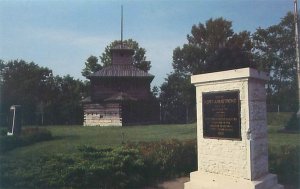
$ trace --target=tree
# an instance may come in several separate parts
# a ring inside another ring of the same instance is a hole
[[[191,34],[187,36],[188,43],[184,44],[182,48],[178,47],[173,51],[173,67],[175,71],[187,75],[198,74],[217,71],[221,71],[236,68],[249,67],[249,66],[253,67],[252,63],[253,63],[251,55],[252,44],[249,32],[245,31],[238,33],[234,33],[232,29],[232,23],[222,18],[218,18],[214,20],[209,18],[205,25],[200,23],[192,27]],[[226,62],[223,61],[225,58]]]
[[[140,45],[135,41],[131,39],[129,39],[124,41],[123,40],[123,44],[134,50],[133,61],[133,65],[142,70],[147,72],[149,71],[151,67],[151,63],[150,61],[146,61],[146,55],[145,57],[146,51],[144,48],[138,46]],[[100,57],[101,63],[104,65],[102,66],[107,66],[111,64],[112,57],[111,56],[110,50],[121,43],[121,41],[117,40],[115,41],[114,41],[109,45],[105,48],[105,50]]]
[[[170,74],[161,87],[161,94],[160,98],[166,115],[170,115],[172,117],[166,117],[167,120],[173,122],[188,122],[196,117],[195,102],[195,89],[190,82],[190,76],[194,74],[198,74],[247,67],[254,67],[255,65],[252,60],[253,59],[251,51],[252,47],[252,44],[249,32],[243,31],[239,33],[235,33],[232,29],[232,23],[222,18],[215,19],[210,19],[204,24],[200,23],[192,27],[191,34],[187,35],[187,43],[180,47],[175,48],[173,52],[173,64],[174,73]],[[183,108],[187,111],[182,111]]]
[[[295,45],[294,38],[295,34],[294,21],[294,17],[292,13],[288,12],[284,18],[280,22],[280,23],[269,27],[265,29],[259,28],[257,30],[253,35],[253,40],[255,51],[255,59],[263,70],[269,73],[270,79],[267,89],[267,104],[274,104],[278,105],[287,111],[296,110],[297,108],[296,72],[295,49]]]
[[[55,123],[56,124],[82,124],[83,122],[83,111],[82,106],[80,102],[82,100],[82,96],[81,96],[84,88],[84,84],[79,80],[75,80],[74,78],[69,75],[67,75],[62,77],[58,76],[57,75],[54,79],[56,84],[55,83],[56,89],[55,96],[56,96],[53,100],[52,106],[53,110],[48,112],[52,114],[51,119],[48,120],[51,121]]]
[[[40,67],[32,62],[28,63],[23,60],[16,60],[5,63],[1,63],[2,82],[1,93],[1,111],[2,109],[4,118],[8,116],[9,107],[14,104],[22,105],[22,109],[23,119],[24,123],[28,124],[32,124],[35,122],[36,104],[40,102],[43,99],[45,99],[45,95],[44,90],[46,86],[48,78],[52,76],[52,71],[47,68]]]
[[[81,96],[84,91],[84,84],[80,80],[76,80],[72,77],[68,75],[63,77],[52,75],[52,70],[39,66],[33,62],[29,63],[23,60],[13,60],[8,62],[0,61],[0,71],[1,75],[0,84],[1,91],[0,107],[1,125],[7,125],[7,123],[10,105],[17,104],[22,106],[22,110],[23,124],[27,125],[42,124],[82,124],[83,114],[81,103]]]
[[[151,89],[152,96],[156,98],[156,100],[159,96],[159,88],[157,86],[153,86],[152,91]]]
[[[190,84],[188,79],[183,75],[177,72],[178,73],[171,73],[166,80],[161,86],[160,100],[162,104],[162,118],[165,123],[187,123],[195,120],[195,115],[188,113],[192,110],[195,111],[195,88]]]
[[[98,63],[98,58],[92,55],[89,57],[85,63],[85,67],[81,72],[84,77],[86,77],[92,73],[102,69],[103,67],[111,65],[111,63],[112,59],[110,50],[115,47],[119,45],[120,45],[121,41],[117,40],[115,40],[110,44],[106,47],[104,51],[100,57],[101,63]],[[133,61],[133,65],[138,68],[142,70],[147,72],[150,70],[151,66],[151,62],[146,60],[146,50],[143,48],[138,46],[140,45],[135,41],[131,39],[130,39],[123,41],[123,43],[126,47],[132,48],[134,50]]]
[[[5,111],[4,106],[3,91],[3,74],[5,66],[4,60],[0,59],[0,126],[6,124],[6,114],[4,113]]]
[[[98,58],[95,56],[91,55],[86,61],[85,63],[85,67],[82,71],[82,76],[86,77],[95,72],[103,68],[102,67],[99,63],[98,65]]]

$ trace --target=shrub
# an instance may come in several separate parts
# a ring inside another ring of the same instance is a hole
[[[15,148],[23,145],[22,140],[21,141],[20,137],[14,136],[0,136],[0,152],[5,152],[11,150]]]
[[[52,135],[50,131],[45,129],[37,128],[25,128],[24,130],[23,128],[21,135],[19,136],[15,135],[11,136],[0,136],[0,152],[5,152],[11,150],[15,148],[24,146],[29,145],[34,143],[43,141],[50,140],[52,139]]]
[[[58,154],[50,156],[20,159],[17,163],[13,160],[0,158],[1,165],[0,178],[0,188],[113,188],[123,189],[139,188],[156,183],[167,178],[172,178],[188,174],[197,169],[197,161],[196,140],[182,142],[177,140],[167,140],[169,141],[132,143],[116,148],[97,148],[90,146],[82,146],[78,147],[78,152],[73,154]],[[299,189],[300,183],[300,145],[296,146],[286,146],[270,148],[269,155],[269,162],[270,172],[277,174],[280,182],[285,185],[289,184]],[[7,144],[15,145],[20,138],[14,137],[8,137],[4,140],[11,140]],[[28,133],[35,132],[31,129]]]
[[[112,148],[98,149],[87,146],[79,148],[81,154],[80,159],[80,163],[75,165],[67,170],[68,174],[66,176],[66,180],[69,186],[76,188],[76,187],[83,188],[137,188],[144,184],[143,178],[144,170],[144,163],[142,158],[138,151],[133,149],[118,148],[110,149]]]
[[[300,175],[300,146],[298,145],[296,146],[285,146],[270,148],[269,153],[269,168],[270,172],[275,173],[278,175],[279,182],[283,184],[288,184],[296,187],[299,188],[300,184],[300,179],[299,181]]]
[[[167,178],[185,175],[195,170],[197,165],[196,140],[194,140],[183,142],[176,140],[167,140],[169,141],[151,142],[130,143],[118,148],[109,148],[99,149],[89,146],[80,146],[79,149],[80,154],[78,162],[67,169],[64,181],[68,187],[77,188],[139,188],[146,185],[152,184]]]
[[[8,131],[6,127],[0,127],[0,136],[6,136]]]
[[[20,160],[17,165],[9,159],[1,159],[0,188],[112,188],[123,189],[141,188],[147,185],[155,183],[162,179],[187,173],[196,168],[195,141],[182,142],[175,140],[157,142],[129,144],[122,147],[100,149],[89,146],[82,146],[78,147],[78,152],[74,154],[58,154],[46,157],[36,157],[36,159],[29,158]]]
[[[288,131],[300,131],[300,122],[299,118],[298,118],[296,113],[294,113],[289,120],[285,126],[285,129]]]
[[[185,175],[197,169],[197,153],[196,140],[192,140],[183,142],[176,140],[167,140],[169,141],[151,142],[142,142],[134,144],[127,144],[127,148],[131,148],[138,149],[142,156],[145,162],[147,168],[146,175],[148,179],[149,184],[153,182],[173,177],[177,177],[180,176]]]
[[[59,154],[47,157],[41,157],[37,160],[21,160],[21,166],[10,167],[6,166],[1,167],[0,180],[0,188],[104,188],[119,189],[126,188],[130,189],[135,188],[141,188],[144,184],[144,174],[145,170],[143,160],[137,150],[121,148],[109,149],[100,149],[89,147],[81,147],[78,153],[65,155]],[[30,166],[24,164],[22,163],[29,162]],[[8,162],[1,162],[5,164]]]

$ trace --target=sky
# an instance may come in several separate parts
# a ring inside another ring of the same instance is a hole
[[[246,30],[252,33],[259,27],[266,28],[274,24],[278,24],[288,11],[293,11],[293,0],[0,0],[0,59],[6,61],[18,59],[22,59],[28,62],[32,61],[40,66],[50,68],[55,75],[63,76],[69,74],[76,79],[85,80],[81,75],[85,60],[91,55],[99,57],[104,51],[105,47],[115,40],[120,40],[121,5],[123,5],[124,24],[123,33],[124,39],[135,39],[141,47],[145,48],[147,60],[151,61],[152,67],[149,72],[156,76],[151,85],[160,86],[172,71],[172,58],[173,50],[177,47],[182,47],[187,41],[186,37],[190,32],[193,25],[204,24],[208,19],[221,17],[232,22],[234,33]]]

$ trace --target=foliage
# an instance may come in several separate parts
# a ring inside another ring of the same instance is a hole
[[[102,128],[88,127],[52,126],[47,128],[53,134],[53,140],[37,143],[21,148],[16,149],[8,152],[0,153],[0,188],[70,188],[79,182],[77,188],[102,188],[100,187],[86,186],[98,175],[110,167],[122,173],[126,172],[125,166],[119,166],[111,165],[112,160],[125,161],[117,159],[132,153],[133,157],[130,159],[131,163],[142,169],[141,174],[143,178],[137,177],[139,168],[133,170],[131,175],[131,171],[126,175],[132,183],[144,185],[153,184],[162,180],[179,176],[192,171],[196,169],[196,124],[189,125],[152,125],[145,127],[136,126],[130,127],[108,127]],[[285,113],[268,113],[269,121],[269,140],[270,168],[271,172],[277,174],[281,183],[290,183],[284,175],[287,170],[282,162],[291,162],[288,166],[291,170],[291,174],[295,173],[294,177],[300,172],[296,173],[299,163],[291,157],[297,157],[295,153],[299,152],[297,145],[300,141],[300,134],[292,134],[276,132],[288,119],[292,115]],[[107,172],[106,179],[110,173],[112,178],[118,178],[116,173]],[[300,188],[294,179],[291,183],[295,188]],[[131,186],[128,182],[124,181],[124,188]],[[137,160],[141,160],[142,164],[135,164]],[[290,150],[281,150],[286,146]],[[104,183],[102,179],[95,183]],[[120,181],[123,182],[124,177],[120,177]],[[127,143],[121,147],[122,142]],[[136,177],[142,179],[131,179]],[[181,140],[172,140],[174,138]],[[100,179],[103,177],[96,177]]]
[[[159,88],[157,86],[153,86],[152,90],[151,91],[152,96],[156,98],[157,100],[159,96]]]
[[[267,98],[268,104],[277,104],[281,106],[288,106],[290,109],[295,111],[297,107],[296,73],[295,48],[294,35],[295,37],[294,18],[293,13],[288,12],[284,18],[282,18],[281,22],[275,25],[269,27],[265,29],[259,28],[257,30],[253,35],[253,39],[255,56],[255,60],[260,66],[263,70],[270,74],[270,80],[268,84],[267,91]]]
[[[14,135],[12,136],[0,136],[0,152],[5,152],[16,148],[19,147],[30,145],[38,142],[50,140],[52,139],[52,135],[50,131],[45,129],[37,128],[27,128],[22,130],[22,134],[19,136]]]
[[[295,112],[285,126],[285,129],[288,131],[300,131],[300,118],[298,118],[296,113]]]
[[[242,68],[247,67],[255,68],[256,66],[254,62],[252,62],[250,53],[245,53],[243,49],[238,47],[239,46],[232,46],[234,47],[229,47],[219,48],[214,55],[209,57],[206,64],[205,68],[206,72],[212,72],[229,70]]]
[[[197,161],[196,140],[182,142],[175,140],[167,140],[169,141],[151,142],[129,143],[122,147],[108,148],[97,148],[90,146],[79,146],[77,153],[67,154],[59,154],[47,156],[37,157],[33,159],[27,158],[21,159],[17,162],[18,166],[11,166],[17,163],[9,159],[1,158],[0,187],[3,188],[141,188],[148,185],[154,184],[163,180],[180,176],[185,175],[196,169],[197,165]],[[282,146],[280,147],[274,147],[269,149],[269,166],[270,172],[278,175],[280,183],[296,187],[299,186],[300,151],[299,146]]]
[[[249,32],[244,31],[239,33],[234,33],[232,29],[232,23],[222,18],[218,18],[216,19],[210,19],[204,24],[200,23],[192,27],[191,32],[187,37],[188,43],[184,44],[182,48],[178,47],[173,51],[173,67],[175,71],[187,75],[196,74],[219,71],[237,68],[247,67],[251,66],[251,52],[252,45]]]
[[[168,75],[168,77],[165,82],[161,85],[161,93],[160,98],[163,108],[164,121],[167,123],[180,123],[194,121],[196,116],[195,100],[195,89],[190,83],[190,76],[194,74],[198,74],[248,67],[256,67],[252,60],[252,56],[251,52],[252,46],[250,35],[246,30],[236,34],[232,29],[232,23],[222,18],[218,18],[216,19],[210,19],[204,24],[200,23],[192,27],[191,32],[187,37],[187,43],[180,47],[175,48],[173,52],[173,66],[174,72]]]
[[[85,89],[85,85],[79,80],[75,80],[72,76],[67,75],[63,77],[58,76],[52,77],[49,83],[50,85],[49,95],[47,99],[44,103],[40,105],[42,109],[40,109],[39,113],[40,117],[43,112],[44,114],[44,124],[82,124],[83,120],[83,111],[81,103],[83,93]]]
[[[11,105],[15,104],[22,105],[23,115],[23,121],[26,123],[32,124],[35,119],[36,105],[41,101],[46,98],[47,93],[44,92],[47,87],[47,82],[50,77],[52,77],[52,71],[47,68],[40,67],[33,62],[29,63],[22,60],[16,60],[5,63],[3,61],[0,72],[2,73],[2,83],[1,98],[2,96],[1,105],[1,113],[7,115],[9,109]]]
[[[173,52],[173,66],[174,72],[169,75],[161,87],[161,96],[162,106],[165,107],[163,114],[172,116],[166,117],[166,122],[184,122],[185,118],[184,111],[174,111],[174,107],[183,110],[184,106],[195,118],[195,112],[191,107],[187,108],[186,102],[195,102],[195,100],[188,100],[190,96],[191,99],[195,98],[188,86],[182,88],[182,85],[190,85],[190,75],[247,67],[253,67],[267,72],[270,76],[267,89],[267,103],[279,105],[288,109],[288,111],[294,111],[297,109],[296,70],[295,54],[294,29],[294,19],[293,14],[289,12],[281,21],[280,23],[269,27],[265,29],[259,28],[251,37],[249,32],[243,31],[235,34],[232,28],[232,23],[222,18],[210,19],[204,24],[200,23],[192,27],[191,32],[187,37],[188,42],[181,47],[177,47]],[[181,98],[181,96],[188,96],[185,98]],[[182,99],[187,100],[185,103]],[[185,93],[190,95],[183,95]]]
[[[279,183],[281,183],[285,185],[289,185],[297,187],[297,188],[300,187],[300,179],[299,181],[300,175],[300,146],[298,145],[296,146],[286,146],[276,147],[269,149],[269,169],[271,173],[275,173],[278,175]]]
[[[162,104],[162,119],[164,123],[184,123],[195,122],[195,109],[196,111],[195,102],[195,87],[191,85],[189,80],[185,77],[178,73],[171,73],[168,77],[164,83],[161,86],[160,100]]]
[[[104,67],[111,65],[112,61],[112,58],[111,49],[116,47],[120,45],[122,41],[116,40],[112,42],[105,48],[105,49],[100,58],[101,63],[98,63],[98,58],[92,55],[89,57],[85,63],[85,67],[81,72],[83,76],[87,78],[89,75],[95,72],[100,70]],[[146,60],[146,50],[143,48],[139,46],[138,42],[135,41],[131,39],[130,39],[123,41],[123,45],[127,47],[131,48],[134,50],[133,61],[133,65],[138,68],[142,70],[147,72],[150,70],[151,66],[151,62]]]
[[[98,62],[98,58],[95,56],[91,55],[86,61],[85,63],[85,67],[82,71],[82,76],[86,77],[86,78],[91,74],[101,69],[102,69],[102,67]]]
[[[151,67],[151,63],[150,61],[146,61],[146,55],[145,57],[146,52],[147,51],[143,48],[139,46],[138,42],[135,41],[131,39],[129,39],[123,41],[123,44],[134,50],[133,61],[133,65],[142,70],[147,72],[149,71]],[[104,65],[102,66],[107,66],[111,64],[112,58],[110,51],[113,48],[121,44],[121,41],[117,40],[114,41],[106,47],[104,51],[100,57],[101,63]]]
[[[0,127],[0,136],[6,136],[8,131],[9,130],[5,127]]]
[[[1,120],[1,125],[7,125],[7,122],[9,114],[9,109],[11,105],[17,104],[22,106],[22,121],[24,125],[45,124],[69,124],[82,123],[83,114],[81,104],[80,106],[81,96],[85,89],[84,83],[68,75],[63,77],[53,75],[51,70],[47,68],[41,67],[34,63],[33,62],[29,63],[23,60],[14,60],[6,62],[0,62],[0,71],[2,75],[1,88],[0,112]]]
[[[190,140],[182,142],[174,139],[170,140],[166,140],[157,142],[147,142],[131,143],[127,144],[127,148],[138,149],[144,159],[147,170],[146,171],[146,178],[153,179],[149,184],[159,180],[163,180],[169,178],[173,178],[181,176],[186,175],[195,170],[197,166],[197,153],[196,140]]]
[[[31,166],[25,165],[12,167],[6,166],[11,163],[8,159],[0,161],[8,161],[3,164],[0,176],[0,186],[12,188],[71,188],[141,188],[141,187],[171,176],[177,176],[181,174],[185,174],[195,169],[194,163],[196,158],[195,147],[195,141],[183,143],[178,141],[161,142],[137,144],[129,144],[125,147],[109,148],[100,149],[89,146],[79,146],[77,154],[44,156],[34,162],[30,162]],[[184,166],[186,162],[188,166]]]

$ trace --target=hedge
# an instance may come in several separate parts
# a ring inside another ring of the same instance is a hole
[[[168,140],[166,141],[152,142],[128,143],[120,147],[112,148],[96,148],[92,146],[79,146],[77,152],[73,154],[57,154],[50,156],[22,159],[18,162],[13,162],[8,159],[0,159],[1,164],[0,179],[0,188],[92,188],[127,189],[140,188],[154,184],[166,179],[187,175],[191,172],[196,170],[197,162],[196,140],[186,141]],[[270,172],[277,174],[279,179],[280,183],[299,187],[300,150],[300,146],[285,146],[283,147],[271,148],[269,154],[269,162]]]
[[[14,149],[18,147],[26,146],[31,144],[43,141],[51,140],[52,139],[52,135],[50,131],[46,129],[36,128],[26,128],[24,129],[23,129],[20,136],[15,135],[11,136],[7,136],[2,134],[0,137],[0,152],[5,152]]]

